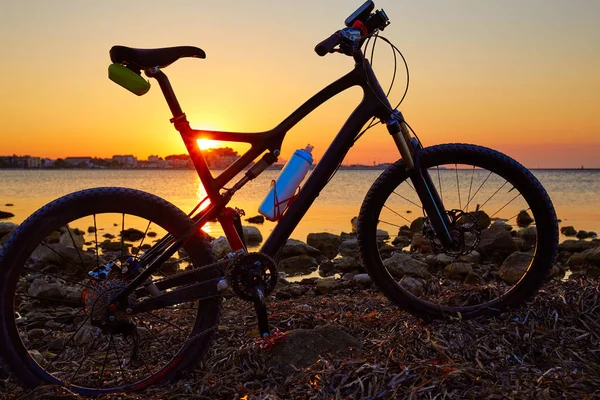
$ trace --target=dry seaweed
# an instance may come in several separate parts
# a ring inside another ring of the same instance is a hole
[[[490,399],[509,398],[595,398],[600,392],[600,280],[572,280],[550,282],[525,306],[492,317],[464,320],[426,322],[412,316],[393,306],[376,290],[343,289],[328,296],[305,295],[294,299],[271,301],[269,305],[271,326],[283,331],[334,324],[363,343],[361,354],[335,355],[325,354],[311,366],[287,375],[265,362],[264,351],[256,343],[257,332],[252,306],[235,299],[227,300],[215,343],[201,364],[176,382],[159,385],[140,393],[108,396],[104,399],[291,399],[468,398]],[[24,391],[9,383],[0,384],[0,395],[12,399],[79,398],[62,388],[44,386],[32,391]]]

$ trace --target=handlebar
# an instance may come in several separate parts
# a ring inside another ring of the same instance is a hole
[[[329,53],[333,52],[335,47],[340,43],[343,37],[341,32],[337,31],[328,38],[317,44],[315,48],[315,52],[320,56],[324,56]]]

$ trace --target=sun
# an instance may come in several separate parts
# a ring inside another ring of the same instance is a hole
[[[221,147],[221,146],[219,141],[204,139],[198,139],[197,142],[200,149],[200,150],[204,150],[216,148]]]

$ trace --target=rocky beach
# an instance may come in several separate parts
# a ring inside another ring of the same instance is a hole
[[[469,320],[423,321],[399,309],[380,293],[361,263],[354,218],[347,232],[339,235],[324,232],[308,234],[306,242],[290,239],[275,258],[280,272],[277,289],[269,296],[269,318],[275,332],[270,341],[258,340],[253,306],[227,293],[213,347],[200,365],[173,383],[153,387],[139,394],[123,395],[117,398],[232,398],[255,399],[301,398],[428,398],[440,395],[465,398],[536,397],[587,397],[600,390],[600,324],[599,292],[600,288],[600,242],[595,233],[561,225],[561,233],[569,238],[560,242],[558,256],[541,291],[526,304],[499,314]],[[394,232],[378,231],[379,252],[388,271],[405,288],[417,296],[430,297],[435,281],[446,280],[457,288],[493,287],[499,290],[518,281],[531,260],[537,234],[526,211],[521,212],[514,228],[481,212],[475,216],[483,228],[476,250],[458,257],[435,253],[424,234],[422,217]],[[41,248],[34,250],[32,270],[44,271],[45,275],[33,274],[19,280],[19,289],[31,296],[47,299],[21,303],[16,320],[31,341],[41,340],[54,329],[74,330],[78,320],[73,317],[81,306],[82,294],[71,282],[50,277],[60,268],[71,268],[78,256],[86,267],[92,268],[97,261],[91,246],[97,234],[89,226],[55,232],[48,242],[63,255]],[[0,393],[6,398],[77,398],[64,389],[48,386],[29,391],[18,387],[6,369],[0,369]],[[144,233],[133,229],[120,232],[123,240],[106,232],[98,242],[105,257],[125,247],[133,255],[150,246],[139,243]],[[260,217],[245,222],[244,235],[249,246],[261,244]],[[65,338],[55,337],[44,352],[29,352],[39,364],[65,344]],[[181,254],[161,269],[165,275],[175,274],[186,267]],[[83,348],[94,339],[92,328],[77,331],[73,343]],[[211,245],[218,258],[230,252],[225,238],[213,238]],[[17,225],[0,221],[0,245],[4,244]],[[84,278],[72,271],[73,280],[82,282]]]

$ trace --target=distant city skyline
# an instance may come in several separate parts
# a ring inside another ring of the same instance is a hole
[[[139,98],[108,80],[109,49],[116,44],[142,48],[193,45],[207,51],[206,60],[182,59],[165,69],[193,128],[229,131],[261,131],[272,128],[317,91],[352,69],[353,60],[338,54],[319,57],[313,52],[314,45],[342,27],[344,19],[363,2],[346,0],[283,2],[269,0],[214,2],[200,0],[105,2],[84,3],[73,0],[54,2],[4,2],[0,16],[0,71],[7,77],[0,100],[0,154],[36,154],[55,158],[76,155],[107,157],[112,154],[161,155],[185,153],[185,147],[169,120],[169,111],[155,80],[149,93]],[[449,142],[476,143],[506,152],[528,167],[600,167],[600,101],[599,0],[507,0],[502,2],[482,0],[407,2],[376,0],[376,7],[384,9],[392,22],[382,33],[402,50],[410,66],[410,91],[400,108],[425,145]],[[281,150],[283,159],[310,143],[318,160],[361,97],[360,89],[352,89],[329,102],[291,130]],[[399,156],[383,126],[379,124],[352,147],[344,163],[394,162]],[[381,42],[375,55],[374,68],[384,87],[389,84],[393,67],[391,51]],[[391,100],[397,102],[404,89],[406,77],[400,64]],[[232,144],[240,154],[244,145]]]

